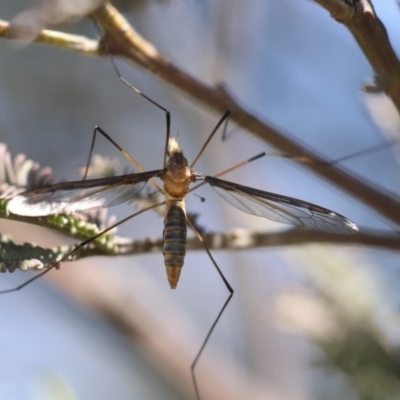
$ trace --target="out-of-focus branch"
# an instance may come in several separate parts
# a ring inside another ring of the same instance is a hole
[[[390,250],[400,250],[400,236],[395,234],[376,232],[354,234],[354,235],[339,234],[307,230],[300,228],[294,228],[279,232],[258,232],[242,229],[235,229],[229,232],[221,233],[207,233],[202,236],[209,249],[214,250],[245,250],[263,247],[273,247],[314,243],[327,244],[333,243],[352,246],[357,245],[362,245]],[[120,243],[116,243],[115,252],[120,255],[139,254],[156,252],[161,254],[163,247],[163,239],[151,240],[153,239],[147,239],[143,241],[127,241]],[[204,250],[204,248],[196,238],[187,238],[187,250]]]
[[[283,152],[310,161],[303,165],[374,209],[383,216],[400,225],[400,202],[396,200],[394,196],[382,193],[362,180],[349,173],[344,169],[328,163],[318,155],[308,150],[306,146],[301,145],[271,126],[261,121],[238,104],[227,91],[220,87],[212,87],[201,82],[179,69],[162,56],[153,45],[140,36],[125,19],[114,7],[107,3],[91,14],[104,29],[107,45],[101,47],[101,54],[124,57],[125,59],[138,65],[202,104],[221,114],[228,109],[232,110],[232,120],[245,129]],[[7,37],[7,29],[0,29],[0,37]],[[90,51],[84,54],[93,55],[100,54],[96,51]],[[67,48],[66,42],[61,48]],[[41,44],[46,41],[41,37]],[[72,50],[77,46],[75,41]],[[53,41],[52,45],[59,45]],[[43,36],[47,31],[42,31]]]
[[[141,66],[147,70],[213,110],[223,114],[229,108],[232,112],[232,120],[242,127],[284,152],[311,161],[303,165],[338,186],[396,223],[400,223],[400,203],[392,196],[381,193],[363,181],[351,175],[343,169],[332,165],[327,168],[325,160],[271,126],[264,123],[247,111],[232,98],[227,91],[220,87],[215,88],[207,85],[180,70],[163,57],[156,49],[139,35],[114,7],[107,3],[92,14],[95,19],[103,28],[106,33],[107,47],[105,54],[109,51],[114,55],[121,56]]]
[[[52,30],[44,29],[38,33],[33,42],[40,44],[56,47],[62,49],[75,51],[90,56],[100,56],[99,42],[96,40],[89,39],[83,36],[66,33]],[[0,38],[14,39],[15,32],[11,24],[6,21],[0,20]]]
[[[4,145],[0,143],[0,218],[8,220],[33,224],[53,230],[80,241],[90,241],[85,245],[62,246],[52,249],[45,249],[29,243],[22,245],[15,244],[10,238],[0,234],[0,270],[4,272],[16,270],[41,269],[52,266],[62,261],[69,261],[99,255],[132,255],[153,252],[161,253],[163,249],[163,239],[132,240],[113,235],[115,228],[130,216],[115,223],[115,217],[106,217],[106,209],[96,209],[70,215],[58,215],[43,217],[26,217],[11,213],[7,209],[8,199],[28,188],[38,187],[51,183],[54,177],[50,168],[40,168],[39,164],[27,158],[22,153],[13,157]],[[213,250],[234,249],[241,250],[262,247],[280,246],[315,242],[324,243],[358,244],[396,250],[400,248],[400,238],[396,233],[372,232],[368,233],[362,230],[362,234],[347,235],[310,231],[299,228],[295,228],[281,232],[257,232],[240,229],[225,233],[207,233],[198,223],[198,214],[188,214],[188,217],[202,234],[208,247]],[[118,165],[112,160],[98,156],[94,156],[88,172],[97,176],[112,176],[118,174]],[[144,193],[132,199],[138,208],[142,210],[157,205],[160,200]],[[204,250],[196,238],[188,238],[187,250]]]
[[[400,114],[400,62],[391,44],[385,27],[376,14],[373,6],[371,0],[314,0],[331,13],[331,17],[344,24],[348,28],[360,47],[375,73],[378,77],[386,93],[393,101]]]
[[[20,245],[14,244],[8,237],[4,241],[0,237],[0,267],[0,272],[13,271],[17,268],[26,271],[31,269],[40,270],[50,267],[55,264],[52,260],[72,261],[93,256],[118,255],[134,255],[152,253],[163,253],[163,238],[155,239],[149,238],[142,240],[133,240],[115,236],[103,241],[94,241],[90,245],[74,250],[76,246],[64,246],[52,249],[43,249],[37,246],[28,244]],[[250,249],[307,244],[313,243],[328,244],[333,243],[352,246],[361,245],[389,250],[400,250],[400,236],[393,234],[375,232],[350,235],[311,231],[298,228],[294,228],[280,232],[257,232],[241,229],[237,229],[224,233],[208,233],[203,235],[204,240],[210,250],[246,250]],[[187,250],[204,250],[203,246],[195,236],[187,239]],[[25,260],[39,260],[42,261],[26,263]],[[16,258],[17,253],[21,259]]]

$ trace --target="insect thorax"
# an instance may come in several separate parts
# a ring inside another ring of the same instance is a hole
[[[186,194],[189,188],[190,183],[194,180],[194,176],[183,153],[175,139],[170,139],[169,143],[168,154],[169,157],[167,163],[166,171],[164,177],[164,189],[167,194],[177,200],[182,199]]]

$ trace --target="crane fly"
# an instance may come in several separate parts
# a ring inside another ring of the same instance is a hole
[[[275,221],[324,231],[340,233],[355,233],[358,229],[354,223],[342,215],[317,205],[293,198],[245,186],[194,171],[193,166],[210,140],[211,134],[202,150],[190,166],[176,140],[171,137],[168,141],[167,161],[164,168],[146,172],[101,178],[59,183],[24,192],[12,198],[8,204],[8,211],[22,216],[40,217],[58,214],[72,214],[98,207],[111,207],[131,200],[140,193],[148,181],[158,177],[163,183],[163,193],[166,200],[158,205],[165,204],[167,210],[164,223],[164,242],[163,251],[168,280],[172,289],[176,288],[184,262],[187,228],[187,222],[191,225],[186,216],[185,203],[185,196],[196,188],[190,190],[190,185],[197,182],[208,184],[222,197],[233,206],[247,213]],[[227,112],[213,131],[212,136],[227,117]],[[259,158],[266,153],[262,153],[246,162]]]
[[[10,199],[7,205],[8,211],[18,215],[30,217],[41,217],[56,214],[72,214],[97,207],[111,207],[131,200],[141,192],[148,181],[165,195],[163,202],[142,209],[80,244],[58,261],[52,264],[44,271],[15,288],[5,290],[0,293],[9,293],[20,289],[49,271],[76,251],[113,228],[143,212],[162,205],[166,205],[166,216],[164,222],[163,251],[168,280],[171,288],[176,288],[184,262],[187,230],[187,224],[191,227],[203,245],[209,257],[229,292],[228,296],[215,319],[190,367],[193,384],[197,400],[201,399],[195,371],[198,361],[210,337],[231,299],[234,291],[218,266],[196,227],[186,216],[185,203],[185,196],[204,184],[208,184],[222,197],[233,206],[247,213],[283,223],[301,226],[307,228],[346,234],[355,233],[358,229],[354,223],[342,215],[317,205],[293,198],[257,189],[220,179],[220,176],[267,154],[264,152],[214,176],[209,176],[193,170],[195,164],[219,127],[228,116],[229,112],[225,113],[212,132],[193,162],[189,164],[176,140],[169,137],[169,112],[167,112],[167,133],[163,168],[145,172],[137,162],[128,154],[105,132],[99,127],[95,128],[86,172],[83,180],[52,184],[23,192]],[[98,132],[110,141],[142,172],[94,179],[86,179],[95,140]],[[162,181],[162,188],[155,181],[156,177]]]
[[[200,241],[229,292],[228,296],[215,319],[190,367],[193,384],[197,400],[201,400],[195,369],[199,359],[210,337],[231,299],[234,291],[222,272],[205,244],[199,231],[186,215],[185,196],[204,184],[208,184],[222,197],[233,206],[246,213],[283,223],[301,226],[307,228],[345,234],[355,233],[359,230],[354,223],[342,215],[317,205],[293,198],[257,189],[220,179],[219,177],[267,154],[263,152],[214,176],[210,176],[194,171],[193,167],[220,126],[229,115],[229,111],[224,114],[191,164],[187,160],[175,139],[169,138],[170,126],[170,113],[155,103],[160,108],[166,111],[167,129],[163,168],[145,172],[141,166],[127,153],[104,131],[99,127],[95,128],[88,162],[83,180],[58,183],[23,192],[10,199],[7,205],[8,211],[18,215],[30,217],[41,217],[57,214],[72,214],[98,207],[111,207],[131,200],[141,192],[148,181],[166,196],[163,202],[147,207],[127,217],[80,244],[58,261],[52,264],[44,271],[15,288],[4,290],[0,293],[9,293],[20,289],[51,270],[78,250],[115,227],[143,212],[159,206],[166,205],[166,214],[164,222],[163,243],[164,262],[170,287],[176,289],[184,261],[186,247],[187,225],[191,227]],[[96,133],[100,133],[115,146],[142,172],[94,179],[86,179],[95,140]],[[159,178],[163,184],[162,188],[153,180]],[[199,184],[191,188],[197,181]]]
[[[201,399],[196,376],[196,367],[209,339],[232,297],[234,292],[231,286],[218,266],[197,228],[186,215],[185,196],[207,183],[222,197],[233,206],[249,214],[266,218],[278,222],[324,231],[347,234],[359,231],[354,223],[340,214],[311,203],[282,195],[268,192],[221,179],[220,176],[268,154],[264,152],[232,167],[214,176],[209,176],[193,170],[195,164],[222,123],[228,119],[229,111],[224,114],[191,164],[187,160],[175,139],[170,138],[170,111],[143,93],[121,76],[113,58],[110,58],[119,80],[166,114],[166,135],[163,168],[147,172],[104,131],[99,127],[95,128],[85,174],[83,180],[58,183],[23,192],[10,199],[7,205],[8,211],[14,214],[30,217],[41,217],[57,214],[72,214],[94,208],[115,206],[132,200],[141,192],[148,182],[165,195],[164,201],[145,208],[121,220],[112,226],[79,244],[71,251],[56,262],[49,265],[47,269],[15,288],[0,291],[0,294],[17,291],[51,270],[74,253],[105,233],[143,212],[162,205],[166,206],[166,216],[164,221],[163,244],[164,263],[166,267],[169,284],[172,289],[176,288],[184,262],[186,247],[187,225],[194,231],[228,290],[229,294],[208,331],[190,367],[192,380],[197,400]],[[93,179],[86,179],[97,133],[101,134],[119,150],[141,172]],[[161,187],[154,179],[162,180]]]

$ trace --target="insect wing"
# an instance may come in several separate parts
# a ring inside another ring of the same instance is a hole
[[[308,228],[330,232],[339,233],[354,233],[359,230],[353,222],[341,215],[325,208],[297,199],[260,190],[248,187],[208,176],[205,176],[201,178],[211,185],[216,192],[228,202],[235,207],[247,213],[258,216],[264,217],[277,222],[302,226]]]
[[[94,208],[104,207],[108,207],[123,203],[138,195],[144,187],[149,179],[159,175],[161,171],[157,170],[142,173],[123,175],[119,176],[60,183],[43,187],[38,189],[26,191],[12,198],[9,202],[7,207],[10,212],[18,215],[36,217],[62,213],[69,214]]]

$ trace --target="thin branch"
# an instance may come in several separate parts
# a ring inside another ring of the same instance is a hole
[[[220,87],[214,88],[206,85],[178,69],[156,51],[153,46],[145,41],[118,12],[111,4],[106,4],[93,13],[94,18],[105,30],[108,50],[114,55],[122,56],[138,64],[158,77],[189,95],[196,100],[222,114],[228,109],[232,111],[231,118],[239,125],[254,134],[259,138],[266,141],[283,152],[310,160],[305,166],[349,193],[396,223],[400,223],[400,203],[392,196],[381,193],[363,181],[343,169],[336,166],[326,166],[327,162],[319,156],[272,127],[262,122],[243,108],[231,97],[227,91]]]
[[[352,0],[347,1],[343,0],[312,0],[328,10],[334,19],[340,21],[344,19],[350,19],[354,15],[354,11],[352,7]]]
[[[352,235],[313,231],[300,228],[292,228],[278,232],[258,232],[242,229],[235,229],[229,232],[219,233],[211,233],[203,234],[204,241],[210,250],[245,250],[259,248],[307,244],[313,243],[326,244],[330,244],[334,243],[348,246],[361,245],[390,250],[400,250],[400,235],[383,232],[372,232],[360,233]],[[142,254],[155,252],[160,253],[163,247],[163,240],[147,239],[143,241],[128,241],[119,244],[116,242],[117,248],[113,249],[120,255]],[[187,238],[187,250],[204,250],[203,246],[194,238]]]
[[[393,102],[400,113],[400,62],[391,44],[385,27],[375,12],[372,2],[368,0],[348,0],[347,2],[342,0],[314,0],[327,10],[335,20],[343,24],[348,28],[360,47],[375,73],[379,77],[379,81],[383,83],[383,87],[386,93],[393,101]]]
[[[38,34],[33,41],[35,43],[51,46],[66,50],[69,50],[84,54],[88,56],[100,56],[101,52],[99,48],[99,42],[96,40],[89,39],[83,36],[45,29]],[[14,36],[15,32],[12,26],[9,22],[0,19],[0,38],[15,39]]]
[[[99,225],[101,221],[86,221],[82,218],[87,217],[83,214],[69,215],[57,215],[45,217],[26,217],[8,213],[5,206],[3,199],[0,199],[0,218],[6,219],[12,221],[22,222],[53,230],[66,236],[82,241],[90,238],[99,233],[105,227]],[[98,239],[98,243],[106,244],[111,237],[111,234],[107,234]]]
[[[162,56],[153,45],[140,36],[113,6],[106,4],[93,13],[93,17],[105,30],[107,46],[103,46],[101,51],[102,55],[122,56],[127,60],[139,65],[144,69],[158,77],[205,106],[221,114],[230,108],[232,112],[232,120],[245,129],[285,153],[306,159],[311,161],[303,165],[311,170],[374,209],[383,216],[400,225],[400,202],[396,200],[394,195],[386,194],[381,192],[361,179],[348,172],[343,168],[332,165],[317,154],[309,151],[307,147],[300,144],[271,126],[261,121],[238,104],[223,87],[212,87],[201,82],[179,69]],[[7,29],[0,29],[0,37],[7,37]],[[51,45],[59,45],[55,41],[48,40]],[[87,55],[98,55],[98,52],[88,52]],[[74,40],[74,47],[83,48],[85,46],[77,46]],[[63,44],[62,48],[67,48],[67,43]],[[47,31],[42,31],[43,36]]]
[[[298,228],[293,228],[279,232],[257,232],[241,229],[237,229],[224,233],[211,233],[203,234],[204,241],[210,250],[244,250],[283,246],[287,246],[316,243],[323,244],[329,244],[333,243],[350,246],[360,245],[398,251],[400,250],[400,239],[399,235],[382,232],[373,232],[350,235],[311,231]],[[8,237],[5,242],[0,237],[0,246],[3,252],[0,258],[1,272],[18,268],[24,271],[31,269],[36,270],[41,270],[48,267],[44,261],[48,259],[53,260],[60,259],[64,255],[70,253],[76,246],[63,246],[52,249],[43,249],[37,246],[27,244],[21,245],[13,244]],[[67,261],[72,261],[93,256],[122,255],[126,256],[153,253],[161,254],[163,247],[163,238],[155,239],[149,238],[142,240],[135,240],[114,236],[102,242],[98,241],[76,251]],[[203,251],[204,248],[195,237],[187,238],[187,250],[194,251]],[[44,260],[39,263],[23,263],[23,260]],[[19,259],[14,258],[14,254],[20,254]],[[20,266],[17,262],[21,262]]]

